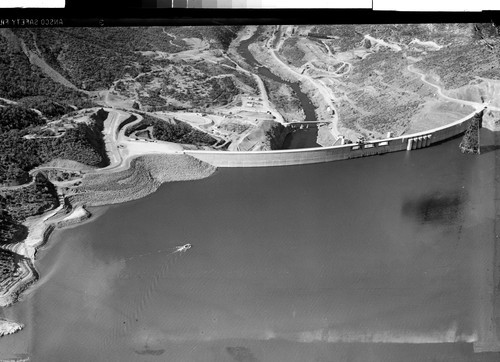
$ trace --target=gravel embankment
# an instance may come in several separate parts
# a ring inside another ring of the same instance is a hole
[[[86,174],[76,194],[69,197],[70,204],[83,204],[89,206],[96,206],[107,205],[125,202],[141,198],[155,191],[164,182],[192,180],[208,177],[215,171],[215,167],[202,162],[188,155],[145,155],[132,160],[130,168],[121,172]]]
[[[4,319],[0,319],[0,337],[7,335],[12,334],[22,329],[24,326],[23,324],[11,321]]]

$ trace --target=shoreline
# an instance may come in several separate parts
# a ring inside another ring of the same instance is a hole
[[[24,326],[22,323],[18,323],[7,319],[0,319],[0,337],[16,333],[24,328]]]
[[[86,220],[91,218],[92,214],[88,211],[87,211],[83,205],[76,205],[66,217],[56,223],[56,228],[60,229],[69,227],[74,225],[79,224]]]
[[[38,280],[38,274],[32,262],[28,259],[21,256],[20,262],[17,262],[17,268],[14,274],[15,280],[12,276],[3,280],[2,281],[1,285],[4,290],[3,294],[0,295],[0,307],[4,308],[14,304],[22,293]],[[0,321],[0,328],[4,324]],[[14,252],[13,255],[17,255]]]
[[[197,180],[208,177],[215,172],[216,168],[187,155],[180,154],[150,155],[137,156],[130,161],[129,167],[119,172],[106,171],[88,174],[77,194],[64,195],[64,202],[56,208],[41,215],[29,217],[23,224],[28,228],[28,235],[23,241],[13,244],[1,245],[1,249],[19,256],[20,278],[14,280],[6,278],[3,284],[7,286],[0,296],[0,307],[4,308],[10,306],[18,301],[23,293],[38,281],[39,277],[35,266],[36,254],[37,250],[48,242],[53,230],[72,227],[84,222],[93,220],[93,215],[85,208],[90,207],[112,205],[140,199],[154,192],[165,182]],[[0,319],[0,336],[12,334],[22,329],[23,325],[12,321]]]

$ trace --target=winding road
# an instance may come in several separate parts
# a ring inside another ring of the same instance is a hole
[[[489,103],[482,103],[464,100],[456,98],[453,98],[443,93],[443,90],[441,86],[432,83],[427,80],[425,74],[420,72],[413,68],[413,65],[409,64],[407,68],[409,71],[420,76],[421,81],[432,87],[436,89],[439,96],[449,101],[450,101],[465,105],[470,106],[478,110],[484,109],[485,107],[491,110],[496,111],[500,111],[500,107],[490,106]]]
[[[157,141],[136,140],[129,137],[125,136],[125,130],[130,127],[138,123],[143,119],[139,114],[113,109],[104,109],[109,112],[108,117],[104,123],[104,129],[103,133],[107,151],[110,159],[110,165],[104,168],[96,170],[96,172],[117,172],[129,168],[131,160],[139,156],[147,154],[179,154],[184,152],[182,146],[171,142]],[[137,119],[118,131],[120,124],[132,115],[136,115]]]

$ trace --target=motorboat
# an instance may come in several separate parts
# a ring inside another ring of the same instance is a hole
[[[182,246],[177,246],[176,248],[176,252],[182,252],[186,251],[191,248],[191,244],[187,243],[189,244],[186,244]]]

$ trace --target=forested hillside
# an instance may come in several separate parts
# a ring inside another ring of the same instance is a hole
[[[109,162],[106,152],[102,134],[104,120],[106,116],[104,111],[98,112],[93,118],[93,124],[80,123],[74,128],[68,129],[62,137],[44,137],[26,138],[27,133],[35,126],[40,125],[42,121],[34,112],[18,107],[6,107],[0,114],[0,160],[0,184],[21,184],[29,181],[28,172],[35,167],[56,158],[69,159],[93,166],[106,166]],[[30,115],[23,118],[17,118],[17,114]]]
[[[145,51],[159,51],[172,53],[190,49],[190,45],[181,39],[197,38],[209,43],[212,48],[226,49],[240,27],[223,26],[219,27],[152,27],[130,28],[32,28],[0,29],[0,97],[20,102],[24,107],[39,109],[46,118],[54,118],[75,110],[94,106],[89,91],[108,89],[113,82],[127,74],[133,77],[150,70],[153,60],[141,53]]]
[[[29,170],[56,157],[74,160],[88,165],[102,166],[108,163],[101,132],[102,126],[97,119],[92,125],[82,123],[66,131],[62,137],[24,137],[38,127],[44,126],[47,119],[52,120],[79,109],[93,107],[91,91],[107,89],[117,80],[128,74],[133,77],[151,69],[155,60],[142,53],[146,51],[157,51],[171,53],[191,49],[190,39],[196,38],[217,49],[226,49],[237,34],[238,26],[210,27],[153,27],[131,28],[27,28],[0,29],[0,98],[18,102],[16,106],[10,106],[2,100],[0,110],[0,184],[17,184],[27,182]],[[176,139],[182,142],[209,144],[216,141],[206,135],[183,125],[172,127],[155,125],[155,129],[159,139]],[[51,135],[47,130],[46,136]]]
[[[237,33],[241,28],[241,26],[184,26],[182,27],[166,27],[165,31],[178,37],[183,38],[194,38],[203,39],[209,42],[216,48],[226,50],[233,39],[237,37]]]
[[[152,126],[153,128],[153,137],[158,140],[172,142],[198,145],[201,146],[208,146],[213,145],[218,141],[206,133],[205,133],[195,129],[188,124],[180,121],[174,120],[170,122],[153,117],[143,113],[143,120],[140,122],[130,127],[125,131],[125,135],[129,136],[132,133],[139,130],[145,129]]]
[[[13,33],[24,42],[27,48],[40,56],[53,68],[80,89],[89,90],[96,90],[109,87],[113,81],[122,77],[127,73],[134,76],[147,69],[151,60],[140,53],[142,51],[152,51],[175,52],[189,49],[189,45],[179,40],[174,47],[171,42],[173,38],[170,34],[180,38],[199,38],[211,43],[211,47],[225,49],[236,35],[238,27],[171,27],[167,28],[155,27],[143,27],[139,28],[47,28],[25,29],[13,29]],[[22,56],[22,49],[19,48],[17,54]],[[21,57],[16,56],[16,60]]]
[[[72,105],[78,108],[84,108],[92,105],[86,94],[70,88],[56,82],[43,73],[41,69],[31,63],[19,43],[14,38],[6,36],[0,36],[0,80],[0,97],[18,101],[26,97],[36,97],[37,102],[57,101],[66,106]],[[4,35],[7,30],[3,30],[0,35]]]
[[[59,205],[58,195],[53,184],[49,182],[45,176],[40,173],[35,176],[33,184],[16,190],[9,190],[0,192],[0,244],[17,241],[23,239],[26,235],[27,230],[21,223],[29,216],[37,215],[54,208]]]
[[[445,48],[437,54],[429,56],[417,63],[418,67],[428,72],[433,72],[439,76],[441,82],[449,89],[458,88],[467,84],[475,77],[481,77],[495,79],[499,79],[498,74],[500,67],[500,38],[498,29],[491,24],[474,24],[471,28],[471,38],[474,40],[467,43],[450,46]]]
[[[59,204],[56,190],[53,184],[49,182],[43,174],[39,173],[35,177],[33,184],[16,190],[6,191],[2,191],[2,196],[5,202],[2,206],[4,211],[11,216],[14,221],[18,222],[22,222],[28,217],[34,215],[41,214],[46,211],[58,206]]]
[[[39,126],[45,124],[45,121],[35,112],[29,109],[21,107],[11,105],[0,108],[0,134],[12,130],[19,130],[27,128],[31,126]]]

